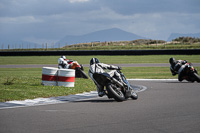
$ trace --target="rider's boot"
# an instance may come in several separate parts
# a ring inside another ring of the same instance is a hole
[[[104,87],[103,86],[99,86],[99,88],[97,88],[98,92],[98,96],[101,97],[103,97],[105,94]]]
[[[183,71],[179,73],[178,75],[178,79],[181,83],[183,80]]]
[[[105,91],[100,91],[102,92],[98,92],[98,96],[101,97],[103,97],[105,95]]]

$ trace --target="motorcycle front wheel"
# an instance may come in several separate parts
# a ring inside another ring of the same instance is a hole
[[[136,92],[132,91],[131,96],[131,97],[133,100],[137,100],[138,98],[138,96]]]
[[[120,87],[119,89],[116,85],[110,84],[109,83],[106,87],[106,89],[109,95],[111,95],[116,101],[121,102],[125,100],[125,97],[123,93],[120,89]]]

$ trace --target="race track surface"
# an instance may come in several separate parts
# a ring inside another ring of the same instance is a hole
[[[116,133],[120,132],[123,133],[127,132],[146,133],[172,133],[176,132],[187,133],[189,132],[196,133],[200,131],[199,122],[200,124],[200,99],[199,101],[200,90],[199,83],[178,82],[177,80],[150,80],[152,81],[144,80],[131,80],[129,81],[132,85],[143,86],[147,86],[146,90],[138,93],[140,99],[136,100],[129,99],[123,102],[117,102],[106,97],[101,98],[97,97],[75,101],[67,101],[63,103],[54,104],[38,106],[33,106],[16,108],[0,109],[0,132],[3,133],[13,132],[26,133],[56,133],[54,132],[63,133]]]

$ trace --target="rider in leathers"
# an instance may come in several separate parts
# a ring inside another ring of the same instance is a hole
[[[175,57],[174,59],[173,57],[169,59],[169,63],[171,64],[170,69],[173,76],[176,76],[174,75],[178,74],[178,80],[181,81],[183,80],[184,69],[185,69],[187,61],[185,60],[177,60],[176,62]]]
[[[61,69],[66,69],[70,68],[70,63],[69,65],[67,61],[69,60],[67,59],[66,58],[66,57],[62,55],[58,60],[58,68]]]
[[[100,63],[98,59],[96,58],[92,58],[90,61],[90,65],[89,72],[88,72],[90,77],[94,82],[97,87],[98,94],[101,98],[104,94],[105,96],[104,87],[105,86],[102,86],[96,82],[94,78],[93,79],[93,74],[96,73],[103,73],[106,71],[103,70],[108,69],[112,71],[107,72],[112,78],[114,76],[117,80],[122,81],[120,74],[115,70],[121,70],[121,67],[112,65],[104,64],[105,63]]]

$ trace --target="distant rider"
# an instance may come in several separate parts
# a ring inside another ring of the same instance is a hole
[[[169,60],[170,66],[171,64],[170,69],[172,74],[174,77],[177,73],[178,75],[178,80],[181,81],[183,80],[184,72],[184,70],[186,66],[187,61],[185,60],[177,60],[176,62],[175,58],[171,57]]]
[[[92,58],[90,61],[90,65],[89,72],[88,72],[90,77],[94,82],[97,87],[98,94],[101,98],[104,94],[105,96],[104,87],[104,86],[98,84],[93,77],[93,74],[96,73],[105,73],[105,69],[108,69],[112,71],[106,72],[112,77],[114,76],[117,80],[122,81],[120,74],[115,70],[121,70],[121,67],[112,65],[104,64],[105,63],[100,63],[98,59],[96,58]]]
[[[62,55],[58,60],[58,68],[61,69],[69,69],[70,68],[70,64],[68,64],[68,61],[70,60],[66,59],[66,57]]]

